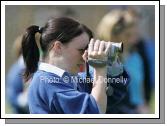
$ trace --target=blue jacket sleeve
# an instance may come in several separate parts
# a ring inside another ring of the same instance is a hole
[[[52,111],[57,111],[58,113],[69,114],[98,114],[99,112],[99,110],[95,100],[92,96],[87,93],[83,93],[76,91],[67,91],[56,93],[55,92],[54,98],[52,102]]]

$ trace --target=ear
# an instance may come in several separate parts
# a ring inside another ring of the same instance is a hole
[[[58,55],[60,55],[62,52],[62,48],[63,44],[59,41],[55,41],[53,45],[53,48],[52,48],[54,52]]]

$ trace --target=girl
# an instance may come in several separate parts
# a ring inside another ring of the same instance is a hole
[[[32,79],[29,88],[28,100],[30,113],[37,113],[44,114],[48,113],[63,114],[96,113],[105,113],[106,109],[106,105],[107,101],[105,87],[106,89],[106,82],[103,81],[106,76],[106,66],[100,67],[93,66],[94,68],[94,72],[93,89],[89,95],[86,91],[85,84],[76,83],[72,81],[71,77],[76,75],[79,71],[80,65],[82,65],[87,58],[94,58],[98,59],[107,60],[107,54],[110,47],[105,47],[103,41],[95,40],[91,39],[92,37],[92,32],[84,25],[72,19],[64,17],[58,18],[53,18],[48,21],[44,27],[40,29],[39,27],[35,25],[28,27],[22,41],[22,48],[23,56],[26,67],[24,76],[26,80]],[[39,50],[35,38],[36,33],[41,33],[40,41],[40,45],[42,52],[42,60],[43,61],[39,62]],[[89,47],[88,51],[85,50]]]

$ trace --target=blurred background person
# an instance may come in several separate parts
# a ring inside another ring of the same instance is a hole
[[[6,80],[6,91],[7,101],[10,105],[11,109],[11,113],[20,114],[24,114],[29,113],[27,103],[27,91],[28,83],[24,83],[23,78],[23,74],[25,67],[23,60],[21,48],[21,44],[22,36],[21,34],[20,36],[18,36],[14,42],[13,47],[13,53],[15,56],[16,60],[11,67],[8,72]]]
[[[124,66],[128,73],[130,77],[130,81],[128,94],[126,98],[120,103],[116,106],[107,111],[109,112],[107,113],[149,113],[149,108],[147,102],[146,95],[148,91],[148,89],[146,93],[145,86],[145,73],[144,69],[145,65],[142,58],[143,58],[139,52],[139,50],[142,50],[142,48],[137,48],[137,46],[136,46],[139,42],[140,38],[138,26],[139,17],[136,12],[131,9],[133,8],[129,9],[117,9],[113,10],[104,16],[100,22],[97,29],[97,36],[102,40],[106,41],[119,42],[123,42],[124,44],[124,52],[121,59],[124,64]]]
[[[140,55],[142,59],[144,72],[144,96],[147,104],[149,105],[150,103],[150,101],[154,94],[155,78],[155,40],[152,38],[140,36],[142,35],[139,32],[138,34],[139,36],[136,43],[135,43],[133,48],[137,48],[136,49]],[[137,24],[140,24],[140,20],[141,22],[142,18],[144,18],[142,14],[141,14],[136,10],[133,8],[129,7],[128,9],[129,13],[133,16],[134,19],[136,19]]]

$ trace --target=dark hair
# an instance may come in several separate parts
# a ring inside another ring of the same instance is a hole
[[[23,37],[22,42],[22,46],[23,58],[25,62],[26,68],[24,75],[26,80],[27,81],[37,69],[38,68],[39,54],[39,50],[35,39],[35,35],[37,32],[41,33],[40,44],[41,49],[43,53],[43,57],[47,56],[48,50],[54,41],[59,41],[64,44],[68,43],[69,42],[74,38],[80,35],[85,32],[89,35],[89,39],[90,39],[94,36],[93,35],[90,29],[89,29],[84,25],[70,18],[64,17],[60,17],[58,18],[52,18],[49,20],[48,21],[44,27],[40,28],[37,26],[33,25],[27,28],[25,35]]]

